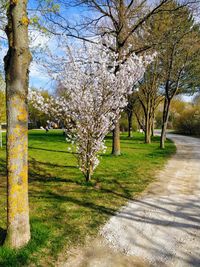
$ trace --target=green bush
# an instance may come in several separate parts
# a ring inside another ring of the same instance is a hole
[[[193,135],[200,135],[200,107],[194,106],[188,109],[184,110],[176,119],[174,123],[174,127],[176,131],[182,134]]]

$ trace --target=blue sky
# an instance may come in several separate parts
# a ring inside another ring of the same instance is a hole
[[[55,85],[47,74],[44,70],[38,63],[35,59],[34,54],[33,52],[33,60],[31,64],[30,71],[30,87],[34,87],[48,90],[53,91]],[[39,46],[40,50],[41,48],[45,49],[46,45],[52,52],[53,53],[58,53],[56,40],[54,36],[48,36],[39,32],[35,31],[31,31],[30,33],[32,41],[31,44],[31,49],[36,52]],[[67,17],[69,20],[73,21],[77,21],[85,14],[86,10],[82,8],[78,7],[74,7],[76,8],[71,8],[67,10],[62,10],[62,15]],[[7,48],[6,42],[3,42],[2,49],[1,48],[0,53],[1,61],[6,54]],[[37,0],[29,1],[29,8],[35,8],[37,4]],[[192,98],[190,97],[185,97],[186,100],[190,100]],[[32,16],[31,12],[29,12],[29,16]],[[1,65],[3,66],[3,62],[1,62],[2,64]]]
[[[29,36],[31,40],[30,45],[33,57],[30,68],[29,83],[30,87],[34,87],[48,90],[52,91],[54,88],[54,84],[50,78],[44,70],[36,59],[35,54],[40,54],[39,56],[44,58],[43,54],[37,52],[41,49],[46,49],[46,47],[53,53],[59,54],[58,53],[56,37],[52,35],[52,36],[47,35],[40,32],[36,30],[31,29],[31,25],[29,28]],[[78,7],[75,7],[66,9],[61,8],[62,15],[73,22],[78,21],[86,13],[86,9]],[[4,64],[3,59],[7,52],[7,41],[5,41],[1,37],[0,42],[1,42],[0,49],[0,66],[3,72],[3,66]],[[39,0],[28,0],[28,13],[29,19],[38,14],[32,10],[37,7]],[[6,37],[4,31],[0,31],[0,36],[4,36],[6,40]],[[40,16],[40,14],[37,15]]]
[[[54,84],[47,74],[44,70],[38,63],[39,62],[35,60],[34,53],[33,54],[33,60],[31,64],[30,71],[30,87],[42,88],[43,89],[53,90],[54,86]],[[37,51],[38,47],[41,48],[45,49],[46,45],[50,50],[52,54],[53,53],[58,54],[57,41],[55,36],[48,36],[44,34],[42,34],[36,31],[31,31],[29,34],[31,39],[33,39],[31,43],[31,47],[32,51]],[[61,14],[65,17],[70,21],[74,22],[80,20],[82,16],[86,14],[86,9],[78,7],[76,7],[65,9],[61,6]],[[32,0],[34,1],[29,1],[28,9],[34,9],[37,5],[38,1],[36,0]],[[29,14],[29,18],[30,17],[34,15],[30,10]]]

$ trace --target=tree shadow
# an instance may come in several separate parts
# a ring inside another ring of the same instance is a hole
[[[0,245],[1,247],[4,243],[6,236],[6,230],[0,227]]]
[[[53,168],[55,167],[62,168],[77,169],[78,169],[78,167],[74,165],[62,165],[48,162],[44,162],[36,160],[35,158],[31,158],[29,161],[29,164],[32,165],[33,169],[34,167],[38,167],[38,165],[42,165]]]
[[[32,157],[29,161],[29,182],[32,182],[37,181],[45,183],[50,182],[61,182],[65,183],[69,182],[73,183],[72,179],[71,179],[56,177],[53,175],[52,174],[51,170],[45,168],[42,166],[50,167],[51,169],[56,167],[61,168],[68,168],[76,171],[77,167],[72,165],[67,166],[63,165],[55,164],[47,162],[42,162],[38,161],[33,158]]]
[[[170,196],[150,197],[129,202],[129,204],[118,212],[115,215],[109,222],[108,226],[105,226],[102,233],[105,236],[109,235],[108,239],[114,246],[122,252],[126,251],[130,255],[141,257],[145,256],[147,259],[151,259],[152,266],[166,266],[164,264],[172,259],[174,259],[181,263],[188,264],[187,266],[200,266],[199,244],[200,242],[200,220],[198,216],[200,212],[200,206],[195,203],[199,203],[199,196],[198,195],[186,197],[174,195]],[[187,247],[189,240],[192,247]]]
[[[56,201],[61,203],[66,202],[70,202],[79,206],[84,207],[97,212],[98,213],[103,213],[110,216],[115,214],[116,213],[116,209],[114,209],[100,205],[95,204],[92,202],[85,200],[80,199],[65,195],[61,195],[57,193],[50,191],[52,192],[45,192],[44,194],[40,194],[37,192],[32,191],[30,195],[33,198],[42,198],[47,200],[48,201]]]
[[[7,172],[6,167],[6,160],[2,159],[1,158],[0,165],[0,174],[4,176],[5,176]]]
[[[39,151],[37,150],[52,152],[62,153],[69,154],[78,154],[75,152],[70,152],[66,150],[57,150],[44,148],[38,147],[29,146],[28,148],[31,150],[35,150]]]

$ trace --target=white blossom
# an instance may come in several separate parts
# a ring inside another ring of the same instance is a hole
[[[76,53],[70,53],[70,60],[63,65],[63,70],[60,74],[56,74],[56,78],[62,86],[66,89],[68,97],[66,98],[61,97],[57,98],[51,97],[47,100],[38,92],[34,91],[30,91],[29,98],[36,108],[52,116],[57,119],[61,119],[65,121],[65,126],[68,132],[67,141],[71,140],[72,144],[76,142],[76,152],[80,169],[88,181],[99,163],[98,155],[100,151],[105,152],[106,147],[104,141],[105,136],[114,128],[114,124],[119,118],[121,110],[127,105],[127,94],[131,93],[135,84],[141,79],[144,73],[146,64],[152,60],[152,56],[140,57],[134,54],[127,60],[123,64],[117,61],[117,55],[111,52],[103,46],[88,45],[83,51]]]

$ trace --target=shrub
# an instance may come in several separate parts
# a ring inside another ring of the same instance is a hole
[[[177,117],[176,118],[174,125],[175,130],[180,133],[190,135],[200,135],[200,108],[196,106],[194,106],[185,110]]]

